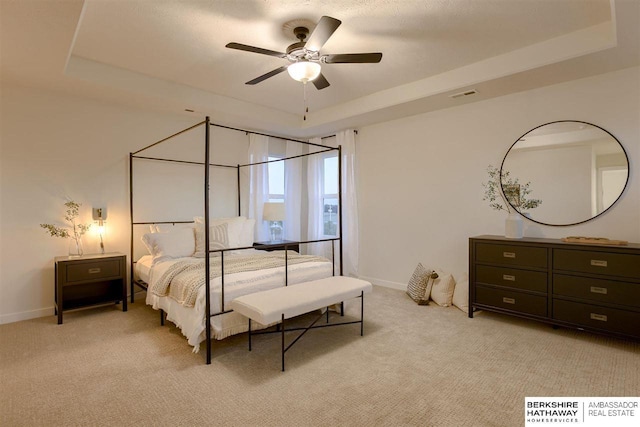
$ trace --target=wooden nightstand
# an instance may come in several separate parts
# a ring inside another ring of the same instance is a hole
[[[127,312],[126,265],[126,255],[119,253],[109,253],[105,254],[95,254],[78,257],[61,256],[55,258],[55,310],[58,317],[58,324],[63,324],[63,312],[70,310],[97,305],[122,302],[122,310]]]
[[[299,252],[299,243],[295,241],[285,240],[277,240],[275,241],[271,241],[255,242],[253,245],[256,249],[268,251],[281,250],[285,250],[285,244],[287,250],[291,250]]]

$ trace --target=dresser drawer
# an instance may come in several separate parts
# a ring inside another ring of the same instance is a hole
[[[476,253],[475,257],[477,262],[481,262],[504,265],[526,267],[543,268],[547,267],[547,248],[501,244],[494,244],[478,243],[476,246]]]
[[[559,320],[583,326],[632,336],[636,337],[640,337],[640,313],[629,311],[567,301],[554,299],[553,304],[553,318]]]
[[[496,285],[525,290],[535,291],[545,293],[547,292],[547,273],[538,271],[523,270],[511,268],[480,265],[476,265],[476,281],[480,283]]]
[[[486,287],[482,286],[477,286],[475,295],[476,303],[514,311],[539,316],[547,316],[547,298],[544,296],[540,296],[523,293],[516,291]]]
[[[555,270],[559,270],[588,273],[608,275],[629,278],[640,278],[640,255],[627,254],[593,251],[585,251],[562,249],[555,249],[553,253],[553,266]]]
[[[584,277],[554,274],[553,283],[553,294],[563,296],[579,298],[591,300],[597,303],[603,302],[630,306],[640,308],[640,284],[636,283],[620,282]]]
[[[77,262],[66,265],[67,282],[84,281],[96,279],[100,279],[114,277],[119,277],[123,274],[120,269],[121,262],[116,259],[111,259],[109,260],[99,260],[87,262]]]

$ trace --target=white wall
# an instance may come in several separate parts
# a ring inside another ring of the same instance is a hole
[[[574,227],[549,227],[531,223],[525,228],[525,235],[556,238],[571,235],[599,236],[640,242],[640,88],[640,69],[636,67],[616,72],[547,87],[367,127],[360,129],[357,142],[360,227],[360,275],[378,284],[404,288],[418,261],[429,267],[438,267],[454,273],[466,272],[468,268],[468,238],[480,234],[504,235],[505,212],[491,210],[483,199],[487,165],[499,166],[507,150],[518,137],[534,127],[554,120],[581,120],[601,126],[617,137],[627,151],[630,162],[630,181],[624,195],[609,211],[592,221]]]
[[[583,120],[606,128],[622,142],[631,160],[630,184],[619,203],[596,220],[571,228],[529,227],[528,234],[545,236],[590,235],[640,242],[640,179],[636,169],[640,163],[640,68],[631,69],[362,128],[357,140],[360,223],[360,274],[380,284],[404,288],[417,262],[455,272],[467,271],[468,236],[504,233],[504,213],[492,211],[482,199],[487,164],[499,165],[508,147],[524,132],[540,124],[561,119]],[[173,115],[142,111],[30,88],[2,86],[0,168],[0,323],[53,314],[53,256],[67,254],[67,241],[50,237],[37,224],[61,220],[66,197],[82,203],[82,221],[89,221],[91,207],[106,207],[108,212],[107,251],[129,252],[128,157],[130,151],[140,148],[200,121],[202,117]],[[234,164],[245,162],[247,143],[243,132],[222,133],[216,141],[229,145],[211,160]],[[98,239],[92,235],[85,238],[85,252],[98,252]],[[192,208],[174,212],[190,217]]]
[[[107,251],[129,252],[129,196],[128,163],[129,153],[201,121],[204,117],[148,112],[31,88],[3,86],[0,167],[0,323],[53,314],[54,286],[53,257],[68,254],[68,240],[48,236],[39,223],[57,223],[63,226],[64,202],[69,198],[81,204],[81,222],[91,222],[91,207],[107,208],[107,234],[105,244]],[[211,135],[215,143],[225,148],[213,151],[212,162],[231,164],[246,163],[247,142],[245,133],[214,128]],[[190,192],[198,199],[194,206],[179,202],[167,203],[161,217],[144,218],[144,210],[138,220],[190,219],[193,215],[201,215],[203,194],[202,181],[196,178]],[[236,199],[235,185],[237,178],[234,170],[228,177],[229,182],[216,186],[218,172],[213,173],[211,193]],[[157,183],[168,200],[176,197],[176,188],[184,188],[170,175],[162,175]],[[99,252],[98,238],[90,232],[84,239],[85,253]],[[203,146],[204,131],[192,138]],[[231,192],[215,188],[234,188]],[[143,189],[149,183],[141,180]],[[190,151],[180,148],[179,153]]]

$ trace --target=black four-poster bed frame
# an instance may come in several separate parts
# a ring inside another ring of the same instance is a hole
[[[285,286],[288,286],[288,246],[296,244],[331,242],[332,252],[333,275],[335,275],[335,240],[339,245],[339,275],[343,274],[342,213],[342,153],[341,145],[335,148],[313,143],[306,141],[230,127],[218,124],[212,123],[207,115],[205,120],[171,135],[130,154],[129,159],[130,210],[131,230],[130,248],[131,254],[130,277],[131,303],[134,302],[135,285],[147,291],[148,284],[134,277],[134,226],[139,225],[168,224],[180,224],[191,223],[195,221],[153,221],[137,222],[134,218],[134,194],[133,190],[134,170],[134,160],[139,159],[198,165],[204,166],[204,199],[205,259],[205,302],[206,320],[205,324],[206,338],[206,363],[211,364],[211,318],[234,311],[224,309],[224,255],[227,251],[253,248],[247,247],[210,250],[210,236],[209,231],[210,215],[210,197],[209,193],[210,175],[210,167],[217,167],[237,170],[238,217],[241,215],[241,168],[249,167],[319,154],[336,150],[338,154],[338,234],[336,238],[301,241],[284,245],[285,251]],[[226,129],[255,134],[321,148],[322,150],[274,160],[234,165],[216,164],[210,163],[211,151],[211,141],[210,130],[212,126]],[[205,126],[205,135],[204,142],[205,146],[204,161],[200,162],[142,156],[140,153],[203,125]],[[220,253],[221,259],[221,312],[211,314],[210,266],[210,253]],[[161,308],[161,321],[164,322],[164,314]]]

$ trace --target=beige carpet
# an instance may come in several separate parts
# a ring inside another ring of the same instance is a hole
[[[358,325],[311,330],[287,354],[287,372],[280,372],[279,335],[257,336],[252,353],[247,351],[245,334],[215,342],[212,365],[204,365],[204,351],[194,355],[179,331],[171,325],[160,327],[158,313],[138,302],[125,314],[113,306],[65,314],[65,325],[57,325],[54,316],[0,326],[0,426],[99,426],[204,425],[227,426],[377,426],[520,426],[524,424],[524,396],[637,396],[640,390],[640,344],[566,329],[554,330],[550,326],[488,313],[479,313],[473,320],[457,309],[416,305],[401,291],[376,287],[365,303],[365,336],[360,338]]]

